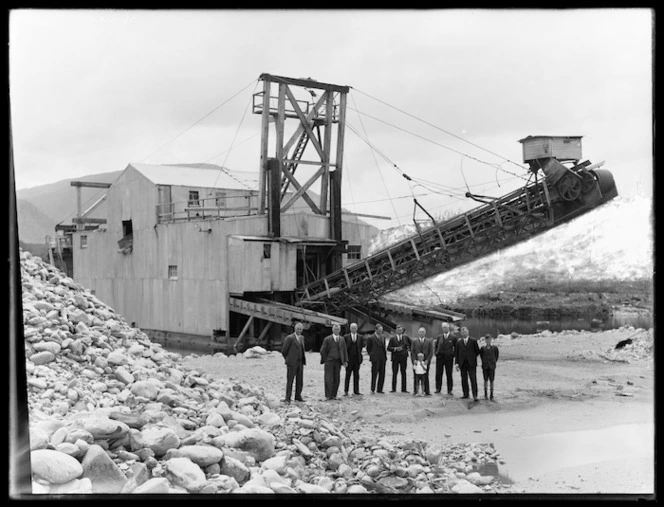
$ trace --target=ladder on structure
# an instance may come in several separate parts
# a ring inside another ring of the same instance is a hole
[[[297,142],[296,146],[295,146],[291,160],[286,166],[286,170],[293,174],[294,174],[309,142],[309,136],[307,132],[303,131]],[[290,185],[290,179],[284,177],[282,181],[282,187],[281,194],[282,200],[285,195]]]

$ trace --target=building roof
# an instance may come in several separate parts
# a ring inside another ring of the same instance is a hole
[[[207,167],[193,167],[189,165],[163,165],[136,163],[128,164],[155,184],[160,185],[168,185],[190,187],[248,190],[258,190],[258,174],[246,171],[233,171],[217,166],[217,170],[211,168],[209,163],[204,165]]]
[[[522,139],[518,140],[518,142],[522,143],[525,141],[529,141],[529,140],[545,138],[570,139],[580,139],[584,136],[576,136],[544,135],[530,135]]]

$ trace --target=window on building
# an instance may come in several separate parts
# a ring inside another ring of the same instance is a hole
[[[123,221],[122,220],[123,237],[126,237],[133,234],[133,230],[132,219]]]
[[[88,240],[87,235],[81,235],[80,238],[80,248],[87,248],[88,244]]]
[[[168,268],[168,276],[169,280],[177,280],[178,278],[178,272],[177,265],[169,265]]]
[[[270,259],[271,257],[271,245],[270,243],[267,243],[263,244],[263,258],[266,259]]]
[[[357,260],[361,259],[361,245],[348,245],[348,259],[351,260]]]
[[[200,207],[199,192],[200,191],[194,190],[189,190],[188,206],[193,206]]]
[[[223,208],[227,207],[226,206],[226,192],[218,191],[216,191],[215,196],[215,203],[216,207]]]

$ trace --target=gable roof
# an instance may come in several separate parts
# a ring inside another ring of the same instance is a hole
[[[190,165],[162,165],[138,163],[130,163],[129,165],[139,172],[153,183],[159,185],[168,185],[190,187],[248,190],[258,190],[258,174],[246,171],[231,171],[220,166],[215,166],[218,170],[213,169],[210,164],[201,164],[201,168]]]

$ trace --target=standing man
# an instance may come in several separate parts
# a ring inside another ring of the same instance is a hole
[[[324,382],[325,396],[326,400],[338,400],[337,395],[340,382],[340,376],[341,366],[348,367],[348,358],[345,343],[340,335],[340,324],[334,324],[332,327],[332,334],[324,338],[320,351],[321,357],[321,364],[324,364]]]
[[[430,364],[434,355],[433,341],[426,337],[426,328],[422,326],[418,330],[418,337],[412,340],[412,341],[410,350],[415,382],[415,373],[417,357],[419,353],[422,353],[424,357],[425,374],[424,375],[424,393],[426,396],[430,396],[430,389],[429,376]],[[414,390],[414,396],[418,393]]]
[[[440,393],[442,388],[442,382],[443,370],[446,374],[447,390],[448,395],[452,395],[453,381],[452,369],[454,363],[455,349],[458,338],[456,334],[451,332],[449,323],[443,321],[442,326],[442,334],[436,339],[435,346],[436,365],[435,372],[435,379],[436,393]]]
[[[396,329],[396,335],[390,338],[387,349],[391,353],[392,369],[392,389],[390,392],[396,392],[397,378],[400,369],[401,374],[401,392],[407,393],[407,386],[406,371],[407,367],[408,351],[410,347],[410,338],[406,335],[404,335],[404,327],[399,325]]]
[[[462,398],[469,399],[469,388],[468,381],[470,378],[471,387],[474,401],[478,401],[478,390],[476,374],[477,361],[477,357],[480,353],[480,349],[477,340],[469,336],[469,331],[467,327],[460,327],[461,338],[457,340],[456,351],[455,355],[456,369],[461,372],[462,387],[463,393]]]
[[[387,343],[386,338],[383,333],[383,326],[380,324],[376,324],[374,333],[369,336],[366,344],[366,348],[371,362],[371,389],[372,395],[375,391],[380,394],[384,393],[383,389],[385,377],[385,370],[387,358]]]
[[[345,344],[347,352],[348,364],[345,370],[344,396],[348,396],[351,374],[353,377],[353,392],[356,396],[362,394],[359,390],[360,366],[363,360],[362,349],[364,345],[362,336],[358,334],[358,325],[355,323],[350,323],[350,333],[344,335]]]
[[[287,377],[286,394],[284,402],[290,403],[291,399],[293,381],[295,381],[295,401],[304,401],[301,395],[303,386],[303,367],[306,363],[306,359],[304,343],[304,338],[302,334],[303,328],[303,323],[297,322],[294,327],[294,332],[286,337],[283,344],[281,352],[284,358],[287,369]]]

